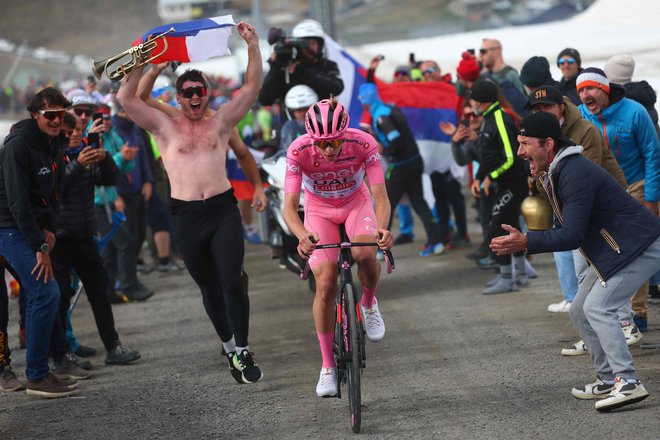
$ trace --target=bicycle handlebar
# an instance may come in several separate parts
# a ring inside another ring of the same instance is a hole
[[[315,249],[331,249],[336,248],[345,249],[349,249],[353,247],[378,246],[378,243],[360,242],[341,242],[343,243],[325,244],[316,246]],[[391,273],[395,268],[393,256],[390,250],[385,250],[383,253],[385,257],[387,274]],[[309,273],[309,267],[308,260],[304,260],[300,275],[301,280],[307,280]]]

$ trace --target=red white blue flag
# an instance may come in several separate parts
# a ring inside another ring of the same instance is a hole
[[[228,41],[235,23],[231,15],[217,17],[207,18],[187,22],[162,25],[150,30],[131,45],[136,46],[147,41],[150,35],[154,37],[162,34],[173,28],[174,30],[164,35],[167,45],[166,52],[151,62],[156,63],[175,61],[186,63],[203,61],[213,57],[227,55],[231,53],[228,47]],[[163,49],[165,44],[162,39],[158,39],[156,48],[152,50],[152,54],[159,54]]]

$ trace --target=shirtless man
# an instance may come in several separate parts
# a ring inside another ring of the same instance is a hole
[[[249,317],[249,301],[241,278],[244,252],[241,220],[231,186],[226,176],[225,163],[229,137],[234,127],[245,115],[257,98],[262,80],[262,63],[256,30],[250,25],[241,21],[237,26],[238,32],[248,45],[248,63],[243,86],[231,102],[224,106],[211,117],[205,115],[209,102],[206,79],[200,71],[188,70],[176,81],[177,101],[181,107],[181,115],[173,117],[149,106],[136,95],[142,68],[137,68],[126,76],[118,95],[118,100],[130,117],[143,128],[151,132],[160,150],[171,185],[171,205],[177,237],[187,269],[200,288],[206,311],[220,337],[225,334],[227,317],[234,337],[223,343],[234,379],[240,382],[252,383],[263,377],[249,350],[248,339]]]

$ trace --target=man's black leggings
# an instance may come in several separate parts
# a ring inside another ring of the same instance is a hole
[[[228,191],[202,201],[183,201],[171,198],[171,211],[173,215],[177,242],[188,271],[201,290],[205,309],[209,317],[222,341],[227,342],[234,335],[237,347],[248,347],[249,313],[249,301],[243,278],[244,242],[241,218],[232,189]]]

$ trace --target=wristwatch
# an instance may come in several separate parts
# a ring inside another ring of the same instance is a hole
[[[38,251],[44,253],[49,253],[50,248],[48,244],[47,243],[43,243],[39,248]]]

